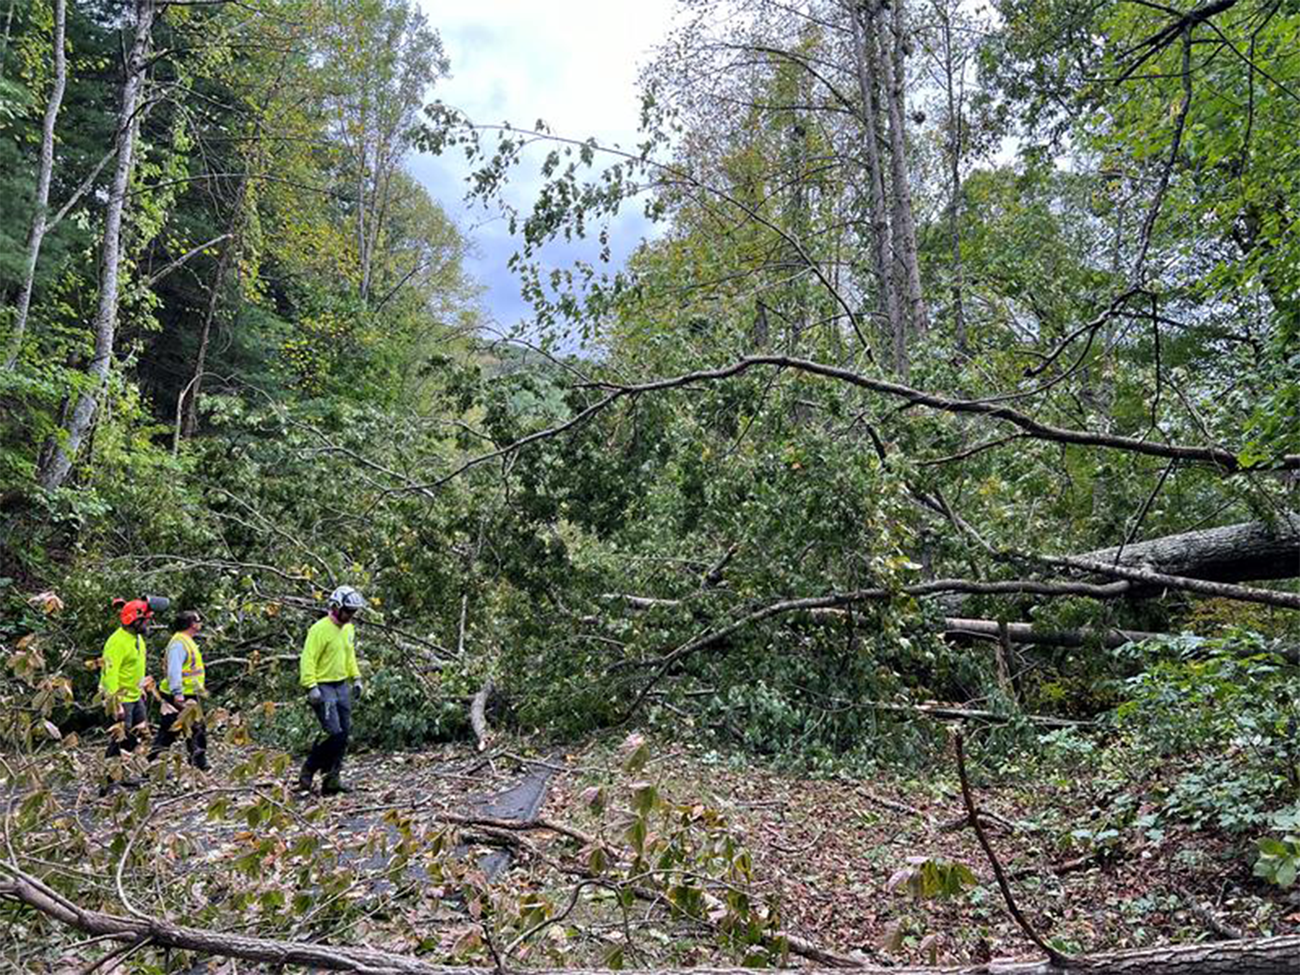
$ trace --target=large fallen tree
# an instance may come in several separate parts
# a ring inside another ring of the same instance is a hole
[[[1158,638],[1167,634],[1114,628],[1106,629],[1085,627],[1071,630],[1039,629],[1030,623],[1016,622],[1003,624],[996,620],[953,617],[944,617],[944,634],[951,636],[971,636],[989,639],[1005,639],[1008,643],[1072,647],[1096,645],[1114,648],[1130,643]]]
[[[1181,533],[1132,544],[1085,553],[1079,558],[1130,568],[1145,568],[1168,575],[1222,582],[1293,578],[1300,576],[1300,513],[1282,512],[1272,522],[1256,521]]]
[[[9,878],[0,884],[0,897],[15,900],[86,935],[131,946],[149,946],[276,965],[299,965],[361,975],[500,975],[494,968],[437,965],[413,957],[362,947],[258,938],[174,924],[162,919],[118,916],[81,907],[27,873],[7,864],[0,864],[0,873]],[[1300,970],[1300,936],[1279,937],[1104,953],[1072,959],[1068,971],[1084,971],[1101,975],[1273,975]],[[881,967],[866,965],[854,968],[804,969],[809,973],[855,971],[870,975],[1052,975],[1064,971],[1047,960],[1035,961],[996,961],[986,964],[950,967]],[[744,975],[753,969],[691,968],[692,975]],[[589,975],[576,970],[536,970],[537,975]]]

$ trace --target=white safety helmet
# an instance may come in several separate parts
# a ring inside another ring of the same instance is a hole
[[[359,591],[351,586],[344,585],[334,589],[329,598],[327,604],[330,609],[341,609],[353,612],[360,611],[365,605],[365,601]]]

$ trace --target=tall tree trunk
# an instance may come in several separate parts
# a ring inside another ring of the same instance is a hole
[[[797,112],[788,132],[788,163],[793,174],[787,200],[785,219],[787,230],[796,240],[807,242],[810,224],[807,179],[807,144],[802,119]],[[804,278],[801,274],[789,284],[791,302],[789,319],[790,327],[788,347],[791,355],[799,355],[803,336],[810,323],[808,292]],[[804,260],[797,249],[787,247],[787,259],[790,264],[804,264]],[[800,413],[796,403],[796,416]]]
[[[857,0],[849,0],[857,81],[862,105],[862,117],[870,188],[869,205],[873,242],[872,256],[880,294],[880,301],[885,310],[893,352],[893,366],[899,377],[908,371],[906,333],[891,270],[891,238],[888,224],[883,172],[878,141],[879,124],[877,117],[875,97],[879,89],[878,78],[874,69],[875,35],[875,20],[868,8]]]
[[[5,77],[5,69],[8,47],[11,34],[12,21],[18,0],[10,0],[6,14],[3,33],[0,37],[0,80]]]
[[[401,159],[391,154],[391,147],[382,131],[377,134],[371,198],[369,240],[367,244],[365,265],[363,269],[363,298],[369,303],[371,292],[375,289],[376,273],[374,266],[375,256],[382,244],[381,235],[388,222],[388,214],[392,200],[391,185],[392,176]]]
[[[212,327],[220,305],[230,264],[239,246],[239,240],[236,234],[226,243],[221,255],[205,312],[195,363],[195,370],[185,397],[184,419],[181,428],[181,436],[187,439],[193,437],[197,427],[198,409]]]
[[[366,213],[367,203],[365,189],[365,168],[366,156],[363,148],[356,179],[358,256],[360,276],[358,292],[362,303],[366,303],[369,287],[370,263],[368,249],[368,238],[366,226]]]
[[[896,260],[900,262],[899,271],[910,327],[915,335],[925,334],[928,329],[928,319],[922,292],[917,250],[915,222],[907,169],[905,114],[905,88],[906,78],[904,55],[906,29],[903,0],[892,0],[892,49],[887,43],[888,33],[883,30],[878,31],[881,41],[881,73],[887,109],[891,170],[891,183]],[[883,23],[883,11],[875,15]]]
[[[38,481],[45,490],[55,490],[66,479],[77,452],[91,426],[111,366],[117,321],[122,224],[135,157],[134,152],[139,122],[136,112],[144,86],[148,65],[148,56],[156,10],[156,0],[137,0],[134,39],[127,61],[120,102],[117,131],[118,146],[116,166],[107,201],[100,262],[100,294],[94,322],[95,343],[93,356],[86,369],[93,382],[79,396],[67,423],[64,438],[54,444],[48,461],[38,473]]]
[[[54,76],[44,116],[35,208],[29,233],[24,277],[16,309],[15,318],[4,363],[5,370],[15,369],[25,334],[39,255],[47,231],[49,194],[54,160],[55,127],[66,87],[67,67],[65,46],[66,0],[55,0],[53,34]]]
[[[961,161],[963,148],[962,129],[962,95],[958,93],[957,72],[953,49],[952,8],[945,8],[940,13],[944,50],[944,71],[948,118],[948,146],[950,178],[949,225],[953,280],[951,288],[955,340],[958,352],[964,355],[967,351],[967,340],[964,310],[964,276],[962,259],[960,225],[962,192],[961,177]]]

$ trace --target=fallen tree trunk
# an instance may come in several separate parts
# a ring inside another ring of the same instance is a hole
[[[1169,635],[1159,633],[1114,629],[1100,630],[1088,627],[1072,630],[1039,630],[1029,623],[1018,622],[1005,624],[1007,636],[1012,643],[1075,647],[1079,647],[1099,644],[1108,648],[1115,648],[1130,642],[1137,642]],[[994,620],[946,617],[944,621],[944,634],[949,635],[968,635],[997,639],[1001,638],[1002,624]]]
[[[1292,578],[1300,576],[1300,514],[1285,512],[1273,523],[1256,521],[1176,534],[1129,545],[1084,553],[1076,558],[1133,568],[1145,568],[1168,575],[1223,582]]]
[[[1087,721],[1075,720],[1047,716],[1025,715],[1012,716],[986,710],[934,704],[898,704],[889,702],[861,701],[860,706],[877,710],[925,715],[943,720],[977,720],[995,723],[1008,723],[1017,717],[1030,723],[1046,727],[1065,728],[1082,727],[1091,723]]]
[[[155,947],[278,965],[300,965],[333,971],[373,975],[493,975],[495,968],[436,965],[413,957],[367,948],[259,938],[173,924],[163,920],[128,918],[82,908],[26,873],[4,863],[0,868],[10,879],[0,885],[0,895],[18,901],[84,934],[129,944],[151,943]],[[1098,975],[1273,975],[1300,970],[1300,935],[1114,952],[1075,958],[1068,972],[1082,971]],[[823,972],[841,975],[847,970],[872,975],[1059,975],[1064,971],[1045,960],[1033,961],[997,961],[987,964],[947,967],[881,967],[864,965],[858,968],[804,969],[807,975]],[[689,975],[750,975],[752,968],[695,968]],[[532,975],[613,975],[602,970],[535,970]],[[627,970],[621,975],[639,975]]]

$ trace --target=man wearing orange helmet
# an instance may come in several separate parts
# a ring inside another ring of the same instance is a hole
[[[147,726],[147,711],[142,695],[152,688],[152,679],[146,674],[146,650],[144,634],[155,611],[162,611],[170,604],[164,597],[146,597],[129,601],[117,600],[114,605],[119,608],[120,626],[108,639],[104,646],[100,684],[107,712],[114,722],[122,725],[121,738],[115,729],[110,731],[106,757],[114,758],[125,751],[133,754],[138,744],[136,729]]]

